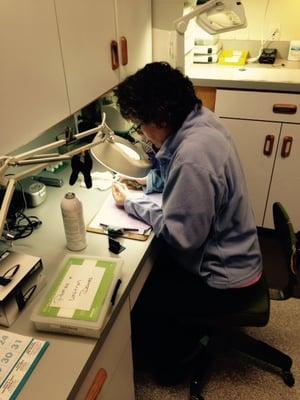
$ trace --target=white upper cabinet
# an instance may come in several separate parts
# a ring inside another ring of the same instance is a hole
[[[93,0],[55,0],[59,33],[61,41],[63,59],[66,75],[66,80],[70,103],[72,113],[93,101],[116,85],[126,76],[151,61],[152,55],[151,26],[151,0],[117,0],[113,1]]]
[[[71,111],[73,113],[94,100],[118,83],[119,79],[119,71],[112,69],[111,54],[111,42],[116,39],[116,30],[114,1],[92,0],[55,0],[57,15],[59,33],[61,41],[63,59],[66,76],[66,80],[70,103]]]
[[[53,0],[38,1],[34,0],[0,0],[0,51],[1,55],[0,70],[0,127],[1,155],[6,154],[35,138],[42,132],[67,116],[70,112],[69,108],[62,61]]]
[[[117,38],[119,50],[120,78],[122,80],[127,76],[135,72],[146,64],[152,61],[152,29],[151,6],[151,0],[115,0],[116,4],[117,26]]]
[[[1,154],[6,154],[31,141],[43,132],[98,98],[118,84],[125,77],[152,60],[151,21],[151,0],[42,0],[0,0],[0,49],[1,53],[0,72],[0,126]]]

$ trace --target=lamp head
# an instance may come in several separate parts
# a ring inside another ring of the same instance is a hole
[[[216,34],[230,31],[238,29],[245,28],[247,24],[243,6],[241,2],[242,1],[230,0],[218,1],[213,1],[212,7],[205,12],[197,16],[196,21],[198,25],[206,31],[211,34]]]
[[[54,161],[69,160],[75,155],[85,153],[90,150],[95,159],[109,169],[130,178],[141,178],[146,176],[152,167],[152,164],[140,143],[134,146],[126,141],[122,144],[122,138],[116,137],[111,129],[105,123],[106,116],[103,112],[103,121],[99,126],[75,135],[71,139],[72,141],[87,137],[97,132],[95,137],[92,142],[88,143],[62,155],[50,153],[44,154],[51,150],[67,144],[71,138],[65,138],[14,156],[0,156],[0,185],[4,186],[5,192],[0,209],[0,239],[1,239],[7,215],[17,181],[38,172]],[[20,166],[22,165],[32,165],[32,167],[12,176],[6,176],[7,169],[11,166]],[[87,165],[83,165],[90,171],[91,163],[88,156]],[[76,170],[75,181],[77,178],[79,170]],[[128,148],[127,153],[123,150]],[[132,156],[134,150],[135,157]]]
[[[101,164],[106,168],[129,178],[143,178],[148,174],[152,166],[152,164],[142,146],[138,143],[134,145],[124,139],[115,135],[106,136],[106,139],[95,146],[91,147],[91,153],[95,160]],[[102,137],[100,131],[95,137],[93,141],[96,142]]]
[[[217,34],[247,27],[247,23],[243,5],[242,6],[242,1],[234,0],[208,0],[206,1],[202,1],[200,5],[196,6],[192,11],[175,21],[175,28],[179,34],[184,34],[187,28],[188,23],[192,18],[196,17],[197,24],[203,29],[210,34]]]

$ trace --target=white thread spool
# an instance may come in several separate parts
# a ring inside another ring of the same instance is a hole
[[[86,235],[82,204],[80,200],[76,197],[74,193],[68,192],[64,197],[61,203],[61,208],[64,226],[66,239],[66,245],[69,250],[74,251],[78,251],[82,250],[87,246],[86,239]]]

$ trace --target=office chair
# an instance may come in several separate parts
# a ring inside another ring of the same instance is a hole
[[[287,275],[287,279],[283,282],[284,286],[279,288],[269,288],[271,299],[278,300],[284,300],[293,297],[294,288],[300,281],[300,232],[295,233],[292,223],[286,211],[280,202],[275,202],[273,205],[273,219],[275,230],[283,256],[284,262],[285,272]]]
[[[223,351],[229,349],[234,349],[262,361],[268,363],[281,370],[283,380],[287,386],[292,387],[295,381],[291,371],[292,359],[287,355],[273,347],[259,340],[256,340],[241,330],[242,327],[261,327],[266,325],[269,319],[270,305],[270,300],[268,288],[264,279],[258,284],[257,297],[251,298],[245,308],[232,314],[207,316],[200,319],[183,316],[180,316],[179,322],[190,328],[200,329],[205,329],[208,334],[200,340],[208,343],[200,347],[198,353],[193,361],[192,376],[190,383],[190,400],[204,400],[201,393],[206,381],[214,356]]]

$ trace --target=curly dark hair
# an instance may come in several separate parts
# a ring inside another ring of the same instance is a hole
[[[167,62],[154,62],[146,65],[146,66],[127,78],[117,86],[114,92],[117,98],[117,103],[120,108],[121,115],[126,119],[136,121],[143,124],[154,123],[159,126],[166,124],[171,130],[173,134],[180,128],[187,116],[194,108],[197,104],[201,108],[203,102],[196,97],[192,82],[178,70],[173,68]]]

